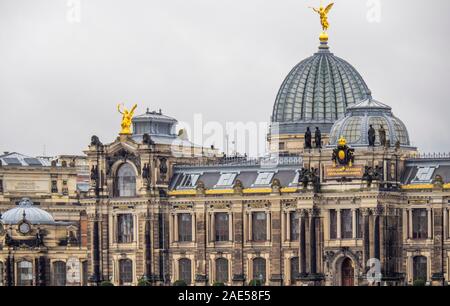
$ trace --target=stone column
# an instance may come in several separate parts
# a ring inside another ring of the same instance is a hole
[[[338,240],[341,239],[341,211],[342,210],[338,209],[336,211],[336,217],[337,221],[336,219],[337,225],[337,238]]]
[[[14,262],[14,258],[10,255],[9,254],[6,260],[6,264],[5,268],[6,272],[6,286],[13,286],[14,284],[14,267],[15,263]]]
[[[408,213],[407,209],[403,209],[402,212],[402,219],[403,233],[402,231],[403,236],[403,240],[407,240],[409,236],[408,223]]]
[[[249,212],[247,215],[248,219],[248,223],[247,221],[248,227],[248,232],[247,230],[248,236],[248,240],[251,241],[253,240],[252,229],[252,212]]]
[[[433,235],[432,230],[432,215],[433,213],[432,208],[427,208],[428,225],[427,233],[427,237],[428,239],[432,239]]]
[[[409,213],[409,217],[408,220],[409,220],[408,225],[409,239],[413,239],[413,209],[408,209]]]
[[[151,218],[150,216],[146,214],[144,218],[145,226],[145,235],[144,239],[145,243],[145,274],[148,278],[151,277],[153,272],[151,262],[152,264],[152,253],[151,232]]]
[[[291,234],[290,230],[291,226],[290,221],[291,223],[291,217],[290,212],[285,212],[283,215],[286,221],[284,223],[285,228],[284,229],[285,234],[286,232],[285,239],[287,241],[291,241]]]
[[[303,276],[307,275],[306,266],[306,222],[307,214],[305,210],[300,210],[300,220],[299,224],[300,228],[300,248],[299,252],[300,262],[300,274]]]
[[[379,260],[381,261],[380,246],[380,224],[382,217],[382,208],[377,208],[375,212],[374,219],[374,231],[373,235],[374,247],[374,257]]]
[[[317,219],[318,212],[316,209],[312,209],[310,215],[310,273],[314,275],[315,274],[317,273],[317,243],[316,239]]]
[[[363,266],[365,267],[367,263],[367,262],[370,258],[370,224],[369,226],[370,218],[370,209],[364,208],[366,209],[362,209],[362,214],[364,219],[363,224],[364,224],[363,239],[363,261],[364,259]]]
[[[238,212],[233,212],[233,221],[232,226],[234,227],[232,239],[234,246],[232,250],[233,254],[232,275],[231,274],[233,285],[238,286],[246,284],[244,266],[243,249],[244,241],[246,236],[244,224],[248,216],[243,210]],[[237,205],[241,206],[244,204],[238,201]],[[251,276],[247,276],[250,281]]]
[[[353,208],[352,211],[352,238],[355,239],[357,238],[357,209]]]
[[[209,241],[214,241],[216,240],[215,235],[215,213],[210,213],[210,237]]]
[[[444,240],[447,240],[449,236],[448,220],[449,218],[448,213],[448,209],[446,208],[444,208],[444,213],[443,211],[444,215]]]
[[[228,241],[233,241],[232,236],[233,238],[233,217],[232,213],[228,213],[228,220],[229,230],[228,237]]]

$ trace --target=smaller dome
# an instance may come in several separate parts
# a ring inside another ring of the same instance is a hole
[[[344,137],[350,145],[357,147],[369,146],[368,136],[368,132],[371,125],[376,130],[376,139],[375,144],[380,145],[379,131],[382,126],[386,132],[386,138],[393,147],[398,141],[402,147],[410,147],[410,141],[408,132],[403,122],[392,114],[392,109],[388,106],[371,98],[368,98],[352,106],[348,107],[345,117],[337,121],[332,127],[330,135],[330,146],[335,146],[340,137]]]
[[[33,206],[33,202],[27,198],[23,198],[20,202],[18,206],[7,211],[2,215],[0,220],[5,224],[12,225],[18,224],[22,221],[25,220],[33,224],[53,224],[55,223],[54,219],[51,214],[43,210]]]

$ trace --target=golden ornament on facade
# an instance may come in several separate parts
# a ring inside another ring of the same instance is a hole
[[[126,109],[123,104],[118,104],[118,112],[123,115],[122,116],[121,126],[121,130],[120,134],[123,135],[131,135],[131,127],[133,115],[137,107],[137,104],[134,105],[131,110]],[[121,112],[121,105],[123,110]]]

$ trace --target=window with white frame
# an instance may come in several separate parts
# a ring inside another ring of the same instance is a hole
[[[228,266],[228,260],[224,258],[217,258],[215,264],[216,262],[216,274],[215,281],[218,283],[227,283],[229,279]]]
[[[413,178],[413,183],[416,182],[416,183],[425,182],[431,182],[432,178],[434,173],[437,168],[435,167],[418,167],[418,170],[416,175],[414,179]]]
[[[57,261],[53,263],[53,285],[56,286],[65,286],[66,284],[66,273],[67,275],[66,268],[66,263],[62,261]]]
[[[125,214],[119,214],[117,217],[117,237],[118,243],[132,243],[133,241],[133,232],[134,228],[133,221],[133,215],[129,213]]]
[[[260,185],[258,186],[265,185],[270,185],[275,173],[273,172],[260,172],[257,177],[255,182],[254,185]]]
[[[131,284],[133,280],[132,261],[133,260],[127,259],[120,259],[119,262],[119,281],[120,285],[127,285]]]
[[[179,260],[179,277],[178,279],[185,282],[188,285],[190,285],[192,281],[191,271],[191,260],[187,258],[183,258]]]
[[[28,261],[24,260],[26,261],[20,261],[17,266],[18,270],[17,271],[17,282],[19,286],[32,286],[33,284],[33,267],[32,262]]]
[[[216,186],[223,187],[232,186],[237,175],[237,173],[222,173],[220,177]]]
[[[182,188],[190,188],[195,187],[198,180],[200,176],[201,175],[197,173],[193,174],[186,173],[185,175],[184,173],[179,184],[179,187]]]

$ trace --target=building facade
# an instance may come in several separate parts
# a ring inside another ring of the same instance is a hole
[[[98,285],[105,281],[117,285],[135,285],[142,283],[157,285],[183,284],[204,286],[217,284],[234,285],[258,284],[280,286],[321,285],[345,286],[426,284],[446,285],[450,275],[450,155],[422,155],[412,146],[406,126],[393,113],[390,107],[373,99],[371,91],[355,68],[329,51],[327,38],[321,37],[319,51],[295,67],[283,82],[275,102],[269,139],[271,153],[265,158],[226,157],[212,148],[204,148],[189,141],[183,132],[175,134],[176,120],[159,112],[147,112],[133,119],[133,134],[121,134],[111,143],[104,144],[94,135],[83,156],[61,156],[55,159],[33,158],[14,153],[0,156],[0,285]]]

